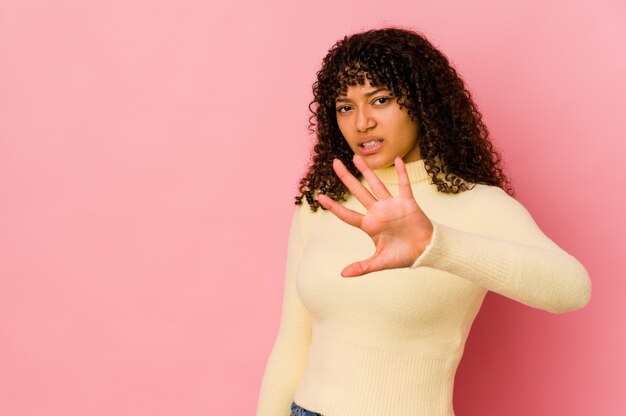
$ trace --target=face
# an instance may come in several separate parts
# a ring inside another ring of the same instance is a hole
[[[344,138],[354,153],[361,155],[372,169],[376,169],[392,165],[396,156],[400,156],[405,163],[421,159],[418,143],[419,122],[411,119],[406,108],[401,108],[389,90],[383,87],[372,87],[366,78],[365,85],[348,86],[347,95],[336,97],[336,117],[339,128]]]

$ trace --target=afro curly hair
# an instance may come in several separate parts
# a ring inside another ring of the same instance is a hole
[[[332,163],[334,158],[340,159],[352,174],[359,178],[361,174],[352,162],[353,153],[340,131],[336,119],[336,97],[346,94],[348,86],[364,85],[366,77],[372,86],[383,86],[390,90],[401,108],[406,107],[411,118],[419,120],[419,149],[431,182],[439,192],[456,193],[468,190],[478,183],[499,186],[513,197],[514,191],[502,168],[500,155],[489,139],[489,133],[480,113],[462,79],[443,53],[433,46],[423,35],[408,29],[391,26],[346,36],[333,45],[324,58],[312,87],[313,99],[309,105],[310,113],[308,131],[316,136],[308,170],[300,180],[295,204],[300,205],[304,196],[313,212],[322,207],[315,197],[315,193],[322,193],[336,201],[346,199],[350,192],[333,171]]]

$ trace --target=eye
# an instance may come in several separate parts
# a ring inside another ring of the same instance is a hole
[[[373,101],[376,102],[380,100],[384,100],[386,101],[381,104],[385,104],[390,101],[390,98],[388,97],[380,97]]]
[[[347,106],[341,106],[343,107],[338,107],[337,110],[337,112],[342,113],[346,111],[342,111],[342,109],[346,109],[350,107]]]

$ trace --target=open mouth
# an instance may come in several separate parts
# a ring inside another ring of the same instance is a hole
[[[358,145],[361,147],[366,149],[374,147],[382,142],[382,140],[378,139],[380,140],[374,140],[360,144]]]
[[[376,139],[360,144],[359,143],[359,147],[361,154],[368,155],[366,154],[371,154],[376,152],[381,148],[383,141],[382,139]]]

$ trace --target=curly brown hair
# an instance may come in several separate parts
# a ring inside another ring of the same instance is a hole
[[[406,107],[410,116],[420,121],[418,146],[426,169],[437,190],[444,193],[457,193],[471,189],[478,183],[499,186],[513,197],[514,191],[501,166],[501,156],[490,141],[488,130],[479,111],[462,79],[443,53],[434,47],[421,33],[391,25],[391,27],[370,30],[344,37],[333,46],[325,57],[312,88],[314,97],[309,106],[310,112],[308,131],[317,136],[307,173],[299,182],[299,192],[295,204],[300,205],[304,196],[313,212],[324,208],[313,196],[320,192],[335,200],[345,201],[350,192],[333,171],[332,163],[334,158],[339,158],[353,175],[359,178],[361,174],[352,162],[353,152],[339,130],[336,118],[335,98],[346,93],[348,86],[364,85],[366,76],[372,86],[383,86],[390,90],[401,108]]]

